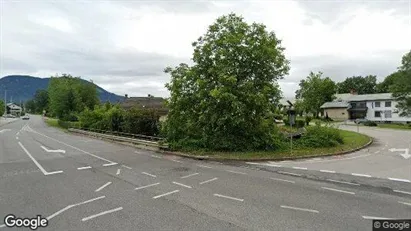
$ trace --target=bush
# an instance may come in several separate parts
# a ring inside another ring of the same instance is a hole
[[[330,127],[320,126],[314,126],[312,127],[307,127],[306,129],[306,133],[297,141],[297,145],[301,147],[317,148],[324,147],[333,147],[343,143],[343,138],[338,129]]]
[[[283,115],[279,114],[274,114],[274,116],[273,117],[277,120],[283,120]]]
[[[300,128],[304,127],[305,125],[305,121],[301,119],[297,119],[296,122],[295,127]]]
[[[365,123],[364,121],[364,126],[377,126],[377,123],[376,123],[372,121],[366,121]]]
[[[307,116],[305,118],[305,122],[308,127],[309,125],[310,121],[311,123],[312,117],[308,116]]]

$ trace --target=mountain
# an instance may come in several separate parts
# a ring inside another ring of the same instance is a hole
[[[7,89],[7,96],[8,102],[12,99],[13,102],[19,103],[20,101],[24,102],[28,100],[32,99],[36,91],[40,89],[47,89],[50,78],[42,78],[24,75],[11,75],[0,78],[0,99],[4,99],[4,93]],[[115,102],[123,101],[124,97],[111,93],[96,85],[100,100],[103,102],[109,101],[114,103]],[[83,81],[89,82],[85,80]]]

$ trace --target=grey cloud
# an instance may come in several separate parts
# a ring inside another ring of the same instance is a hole
[[[143,6],[153,6],[161,8],[168,12],[177,13],[184,13],[193,14],[210,11],[212,10],[213,5],[211,1],[197,1],[183,0],[177,1],[173,0],[153,1],[127,1],[121,0],[119,1],[115,0],[110,1],[115,4],[122,5],[122,6],[134,9],[139,9]]]

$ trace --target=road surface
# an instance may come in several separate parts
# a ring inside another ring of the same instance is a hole
[[[37,230],[305,230],[372,230],[372,218],[411,218],[411,188],[409,183],[385,181],[378,179],[340,174],[334,174],[332,179],[325,174],[321,177],[310,177],[301,169],[292,171],[285,168],[281,170],[264,169],[254,165],[198,161],[171,156],[165,156],[154,152],[142,150],[66,133],[56,129],[47,127],[39,116],[32,116],[29,121],[18,121],[0,127],[0,177],[0,230],[30,230],[21,228],[9,228],[4,225],[3,218],[10,214],[20,218],[31,218],[40,215],[48,220],[48,226]]]

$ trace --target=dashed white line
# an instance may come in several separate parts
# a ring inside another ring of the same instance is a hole
[[[320,170],[320,172],[331,173],[337,173],[335,171],[329,170]]]
[[[213,178],[199,183],[200,185],[203,184],[211,182],[216,180],[219,178]]]
[[[397,202],[405,205],[411,206],[411,203],[399,201]]]
[[[305,167],[292,167],[293,169],[306,170],[308,169]]]
[[[379,150],[377,151],[373,152],[376,154],[377,154],[381,151]]]
[[[281,208],[296,210],[301,211],[316,213],[319,213],[319,211],[310,209],[301,208],[289,206],[281,205]]]
[[[128,169],[133,169],[131,167],[124,165],[121,166]]]
[[[104,167],[116,165],[119,163],[111,162],[113,163],[103,164]]]
[[[116,175],[119,175],[121,171],[121,169],[117,169]]]
[[[270,178],[270,179],[278,181],[286,182],[291,183],[295,183],[295,181],[288,180],[277,178]]]
[[[288,175],[299,176],[303,176],[300,174],[294,173],[282,171],[278,171],[278,173],[286,174]]]
[[[247,173],[239,172],[238,171],[226,170],[228,172],[238,174],[247,175]]]
[[[263,164],[270,167],[281,167],[281,165],[273,164]]]
[[[123,207],[118,207],[120,208],[114,208],[116,209],[109,210],[93,215],[92,215],[88,217],[83,218],[82,220],[83,222],[103,215],[108,214],[119,211],[123,209]]]
[[[404,191],[398,190],[392,190],[395,192],[405,194],[411,195],[411,192]]]
[[[64,208],[49,216],[46,218],[49,220],[65,211],[71,208],[81,205],[85,204],[98,200],[105,198],[105,196],[101,196],[96,198],[95,198],[82,202],[75,204],[74,204],[67,206]]]
[[[402,182],[411,183],[411,181],[406,179],[394,178],[387,178],[390,180],[394,181],[398,181]]]
[[[103,185],[97,189],[96,188],[95,192],[99,192],[100,191],[112,183],[113,182],[107,182],[107,183]]]
[[[214,194],[214,196],[224,198],[238,201],[243,202],[244,200],[245,199],[241,199],[233,197],[223,195],[219,194]]]
[[[159,195],[153,197],[153,199],[155,199],[165,196],[175,193],[179,192],[179,190],[176,190],[169,192]]]
[[[381,217],[367,216],[363,216],[362,215],[363,219],[372,220],[392,220],[396,218],[389,218]]]
[[[332,191],[344,193],[354,195],[356,194],[353,192],[341,190],[332,188],[324,187],[320,187],[323,189]]]
[[[207,168],[211,169],[213,167],[202,165],[197,165],[198,167]]]
[[[173,159],[170,160],[178,163],[182,163],[183,162]]]
[[[19,137],[16,137],[17,140],[19,140]]]
[[[150,174],[146,172],[142,172],[142,174],[149,176],[154,177],[154,178],[158,176],[151,174]]]
[[[186,185],[185,185],[181,183],[176,182],[172,182],[172,183],[183,187],[190,188],[190,189],[193,187]]]
[[[327,181],[339,183],[351,185],[360,186],[360,184],[356,183],[349,182],[336,180],[330,179],[326,179]]]
[[[366,177],[370,178],[371,176],[371,175],[356,173],[351,173],[351,175],[355,176]]]
[[[191,174],[181,177],[182,179],[186,178],[200,174],[198,173],[194,173],[192,174]]]
[[[93,167],[89,166],[84,166],[86,167],[80,167],[76,169],[78,170],[90,169]]]
[[[161,159],[162,157],[155,155],[151,155],[151,157]]]
[[[148,185],[135,188],[135,190],[139,190],[142,189],[154,186],[161,184],[159,183],[156,183]]]

